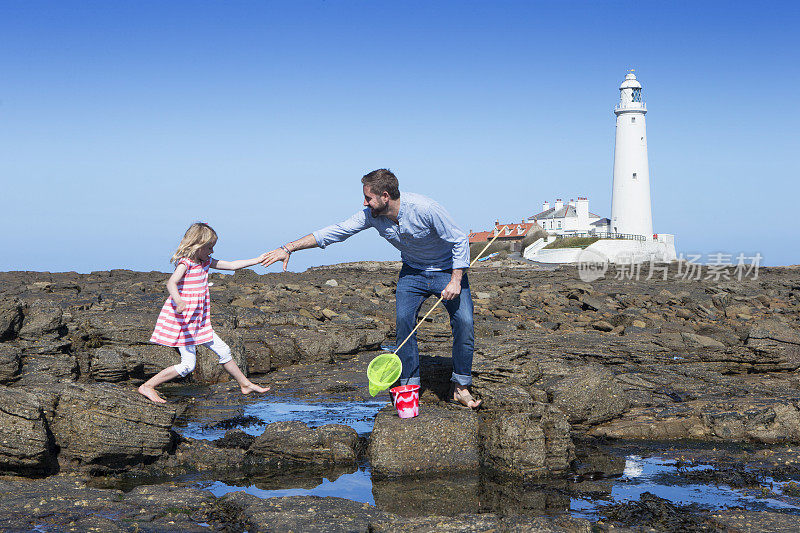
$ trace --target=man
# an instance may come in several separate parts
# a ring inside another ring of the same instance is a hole
[[[321,229],[269,252],[261,264],[266,267],[281,260],[285,271],[291,254],[297,250],[319,247],[342,241],[363,230],[372,227],[400,251],[403,264],[396,287],[396,320],[397,342],[401,343],[413,330],[420,307],[428,296],[440,295],[449,314],[454,339],[452,385],[447,399],[473,409],[482,403],[474,399],[469,391],[474,344],[473,307],[466,270],[469,266],[469,249],[466,234],[456,226],[448,213],[436,202],[424,196],[412,193],[400,193],[397,178],[389,169],[378,169],[362,177],[364,200],[364,209],[343,222]],[[404,367],[400,379],[402,385],[420,384],[419,357],[415,334],[397,351]]]

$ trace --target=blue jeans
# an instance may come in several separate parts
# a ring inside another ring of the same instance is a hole
[[[401,343],[414,328],[419,310],[424,300],[430,296],[439,297],[451,278],[451,271],[428,271],[418,270],[403,264],[396,289],[396,318],[397,344]],[[470,385],[472,381],[471,372],[474,348],[473,305],[466,272],[462,279],[460,296],[452,300],[442,300],[450,316],[450,322],[453,334],[452,360],[453,370],[451,381],[464,386]],[[420,385],[419,356],[415,333],[397,352],[403,366],[400,380],[401,385],[412,384]]]

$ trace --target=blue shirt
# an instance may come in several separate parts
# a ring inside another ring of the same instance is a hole
[[[416,193],[401,192],[397,223],[385,216],[373,217],[368,207],[344,221],[313,232],[314,237],[319,247],[324,248],[331,243],[340,242],[365,229],[372,227],[401,252],[402,262],[413,268],[430,271],[437,271],[469,267],[469,250],[467,236],[454,222],[446,210],[432,199]]]

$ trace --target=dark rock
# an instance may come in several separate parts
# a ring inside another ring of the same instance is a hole
[[[300,354],[302,363],[322,361],[332,361],[343,356],[351,355],[361,350],[368,350],[378,348],[386,340],[387,328],[383,327],[367,328],[342,328],[332,327],[330,328],[281,330],[281,334],[290,336],[294,341]]]
[[[388,405],[377,414],[368,450],[373,469],[373,474],[376,478],[475,470],[480,464],[478,433],[478,416],[474,411],[456,408],[446,408],[424,403],[420,408],[419,416],[407,419],[400,419],[394,406]]]
[[[21,366],[21,358],[20,360],[21,351],[19,348],[6,344],[0,344],[0,384],[5,384],[16,380]]]
[[[620,415],[628,408],[629,404],[626,394],[621,385],[615,378],[614,374],[600,365],[589,365],[574,369],[574,373],[563,377],[545,389],[552,398],[553,405],[568,415],[570,423],[584,422],[588,424],[594,424],[608,420]]]
[[[762,472],[744,471],[737,469],[728,468],[726,469],[715,469],[691,470],[681,473],[681,477],[688,479],[696,483],[720,485],[727,485],[734,489],[747,488],[759,488],[765,481],[765,476]]]
[[[169,531],[206,532],[210,530],[199,523],[207,523],[217,530],[229,527],[233,521],[230,517],[222,518],[213,495],[207,491],[162,485],[138,487],[127,493],[117,490],[92,488],[77,480],[54,476],[43,480],[0,481],[0,522],[5,531],[32,531],[44,529],[51,531],[106,531],[146,532]]]
[[[15,338],[18,334],[22,326],[24,317],[22,307],[19,301],[15,299],[9,300],[4,299],[0,305],[0,342]]]
[[[789,364],[800,364],[800,329],[774,319],[760,321],[751,326],[746,343],[749,348],[758,353],[766,353],[776,355]]]
[[[118,382],[128,379],[128,371],[126,361],[123,353],[119,349],[111,348],[100,348],[94,350],[91,356],[91,376],[95,381],[104,382]]]
[[[570,427],[566,417],[561,411],[545,404],[536,404],[535,409],[530,412],[516,413],[499,413],[494,417],[487,417],[480,426],[482,449],[482,459],[485,466],[506,476],[528,479],[562,473],[567,470],[575,456],[575,448],[570,437]]]
[[[277,336],[272,330],[256,327],[258,328],[250,328],[239,331],[242,340],[244,352],[248,369],[252,373],[264,374],[273,370],[272,356],[274,351],[270,343]],[[294,345],[290,340],[289,343],[294,351]]]
[[[108,347],[119,351],[123,355],[129,377],[148,378],[156,374],[168,366],[172,366],[180,362],[180,356],[178,352],[175,348],[152,344],[118,345],[115,344]],[[209,356],[210,352],[206,352],[204,356]],[[210,357],[215,358],[215,354],[210,354]]]
[[[600,331],[609,332],[613,330],[615,326],[608,322],[603,320],[592,323],[593,328]]]
[[[718,530],[733,532],[737,531],[778,532],[800,531],[800,516],[781,512],[753,511],[738,509],[730,509],[711,513],[708,521]]]
[[[465,514],[453,517],[447,516],[405,517],[387,522],[371,523],[370,531],[375,533],[392,532],[435,532],[450,533],[473,532],[497,532],[520,533],[527,532],[550,533],[589,533],[593,531],[591,523],[587,520],[565,516],[553,516],[533,517],[513,515],[509,516],[500,516],[490,513],[483,514]]]
[[[297,496],[278,498],[262,499],[243,492],[236,492],[225,495],[219,503],[229,514],[240,517],[246,530],[253,533],[264,533],[300,531],[310,533],[338,533],[367,532],[372,530],[372,522],[386,517],[386,514],[367,504],[334,497]]]
[[[658,497],[648,492],[643,492],[638,501],[633,501],[605,506],[602,512],[610,521],[627,526],[645,526],[649,528],[655,528],[659,531],[677,532],[688,531],[715,531],[716,529],[705,516],[700,516],[701,508],[695,504],[684,506],[673,505],[669,500]]]
[[[171,429],[175,416],[175,409],[168,405],[158,405],[145,398],[134,390],[107,383],[95,384],[73,384],[64,389],[60,397],[53,425],[53,432],[64,456],[80,466],[86,466],[97,472],[118,470],[130,465],[152,460],[169,450],[173,443]]]
[[[35,340],[46,335],[53,337],[62,336],[65,332],[65,323],[61,307],[47,300],[37,300],[28,305],[25,311],[25,318],[19,333],[20,338]]]
[[[582,295],[579,299],[583,310],[598,311],[602,311],[606,308],[605,304],[598,299],[587,295]]]
[[[265,425],[261,419],[252,415],[239,415],[219,421],[212,424],[205,424],[201,427],[204,429],[213,429],[217,430],[224,429],[226,430],[256,425]]]
[[[333,424],[326,425],[313,429],[298,421],[269,423],[262,434],[256,438],[249,449],[250,453],[278,466],[298,466],[310,464],[330,465],[356,463],[356,447],[358,443],[358,434],[348,426]]]
[[[744,402],[733,404],[725,402],[718,405],[708,401],[694,401],[691,405],[681,408],[643,408],[631,409],[624,417],[593,427],[590,435],[624,439],[667,440],[690,439],[737,442],[761,442],[765,443],[800,442],[800,410],[793,405],[774,404],[760,405]]]
[[[90,316],[82,321],[80,328],[89,348],[94,348],[109,344],[128,346],[148,345],[158,314],[160,305],[152,310],[130,311],[116,310],[112,313],[98,313]]]
[[[27,475],[52,471],[54,454],[52,438],[38,399],[35,395],[24,391],[0,387],[0,454],[0,471],[21,473]]]
[[[713,338],[702,335],[695,334],[687,332],[682,332],[681,334],[686,345],[691,348],[710,348],[714,349],[725,348],[725,344]]]
[[[203,383],[214,384],[228,381],[232,379],[225,369],[219,363],[219,356],[205,346],[197,346],[197,353],[196,368],[192,375],[194,380]],[[215,328],[215,331],[218,335],[230,348],[233,359],[237,364],[242,372],[247,376],[249,372],[245,352],[245,344],[241,332],[222,328]]]
[[[75,356],[70,354],[26,354],[23,360],[23,364],[18,386],[47,383],[70,382],[75,381],[79,376],[79,367]]]
[[[233,429],[226,432],[226,434],[221,438],[212,442],[219,448],[236,448],[245,450],[249,448],[255,440],[256,436],[250,435],[239,429]]]

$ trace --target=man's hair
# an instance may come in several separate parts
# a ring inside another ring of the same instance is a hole
[[[369,186],[373,194],[380,195],[384,192],[388,193],[391,199],[395,200],[400,198],[399,184],[395,175],[389,169],[379,169],[371,172],[362,177],[362,184]]]

